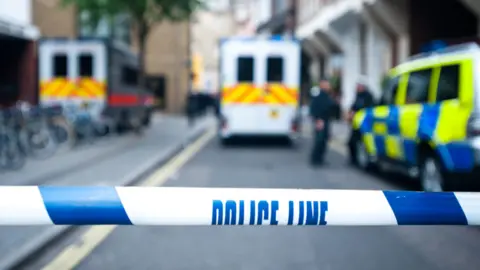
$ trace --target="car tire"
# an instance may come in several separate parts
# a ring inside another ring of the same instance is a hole
[[[442,192],[450,190],[448,178],[440,161],[434,155],[430,154],[422,157],[419,165],[419,182],[422,190],[426,192]]]
[[[145,127],[150,127],[151,121],[151,114],[149,111],[144,117],[142,120],[142,125]]]
[[[286,140],[286,145],[293,150],[295,150],[299,149],[300,140],[297,136],[297,138],[287,137]]]
[[[368,153],[364,143],[359,137],[355,142],[355,164],[361,169],[365,171],[371,171],[374,167],[369,154]]]
[[[219,143],[221,147],[225,147],[229,146],[230,140],[227,138],[219,138]]]

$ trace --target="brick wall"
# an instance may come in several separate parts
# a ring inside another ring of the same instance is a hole
[[[186,96],[188,92],[190,83],[189,72],[189,22],[177,23],[164,22],[160,24],[152,29],[147,43],[146,66],[146,70],[149,75],[155,76],[164,75],[166,79],[166,111],[172,113],[183,113],[185,106]],[[132,44],[134,51],[138,51],[138,44],[134,36]]]
[[[60,0],[33,0],[32,6],[33,24],[38,27],[42,36],[47,37],[75,37],[77,33],[76,10],[72,7],[64,8],[60,8]]]

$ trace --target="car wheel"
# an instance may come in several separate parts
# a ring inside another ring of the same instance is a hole
[[[420,165],[419,178],[421,186],[423,191],[430,192],[441,192],[445,191],[445,181],[440,164],[435,158],[431,156],[426,156],[423,160]]]
[[[371,162],[370,157],[366,149],[365,145],[361,139],[356,140],[355,159],[357,166],[364,170],[369,170],[371,167]]]
[[[227,147],[229,144],[229,139],[225,138],[219,138],[219,142],[220,146],[225,147]]]

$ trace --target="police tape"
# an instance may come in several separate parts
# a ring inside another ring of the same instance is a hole
[[[309,225],[317,226],[330,225],[345,225],[349,226],[370,225],[480,225],[480,193],[463,193],[455,192],[433,193],[402,191],[334,190],[219,188],[125,187],[36,187],[2,186],[0,190],[0,225],[141,225]]]

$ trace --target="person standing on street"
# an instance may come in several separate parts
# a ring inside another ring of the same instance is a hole
[[[314,166],[322,165],[324,162],[324,157],[326,150],[329,137],[330,125],[330,120],[332,109],[335,103],[330,94],[330,82],[326,78],[322,78],[318,87],[312,87],[311,92],[310,115],[313,122],[312,124],[314,128],[314,145],[311,153],[310,160],[311,165]]]
[[[372,95],[368,89],[367,85],[364,79],[362,79],[357,83],[356,90],[356,97],[348,113],[347,118],[351,128],[351,123],[353,119],[354,114],[358,111],[362,109],[367,108],[374,106],[374,99]],[[356,161],[356,139],[352,127],[350,131],[350,136],[348,142],[348,146],[350,154],[350,163],[355,165]]]
[[[191,128],[194,124],[196,116],[197,118],[198,112],[198,98],[195,92],[190,92],[187,97],[186,111],[188,122],[188,124]]]

